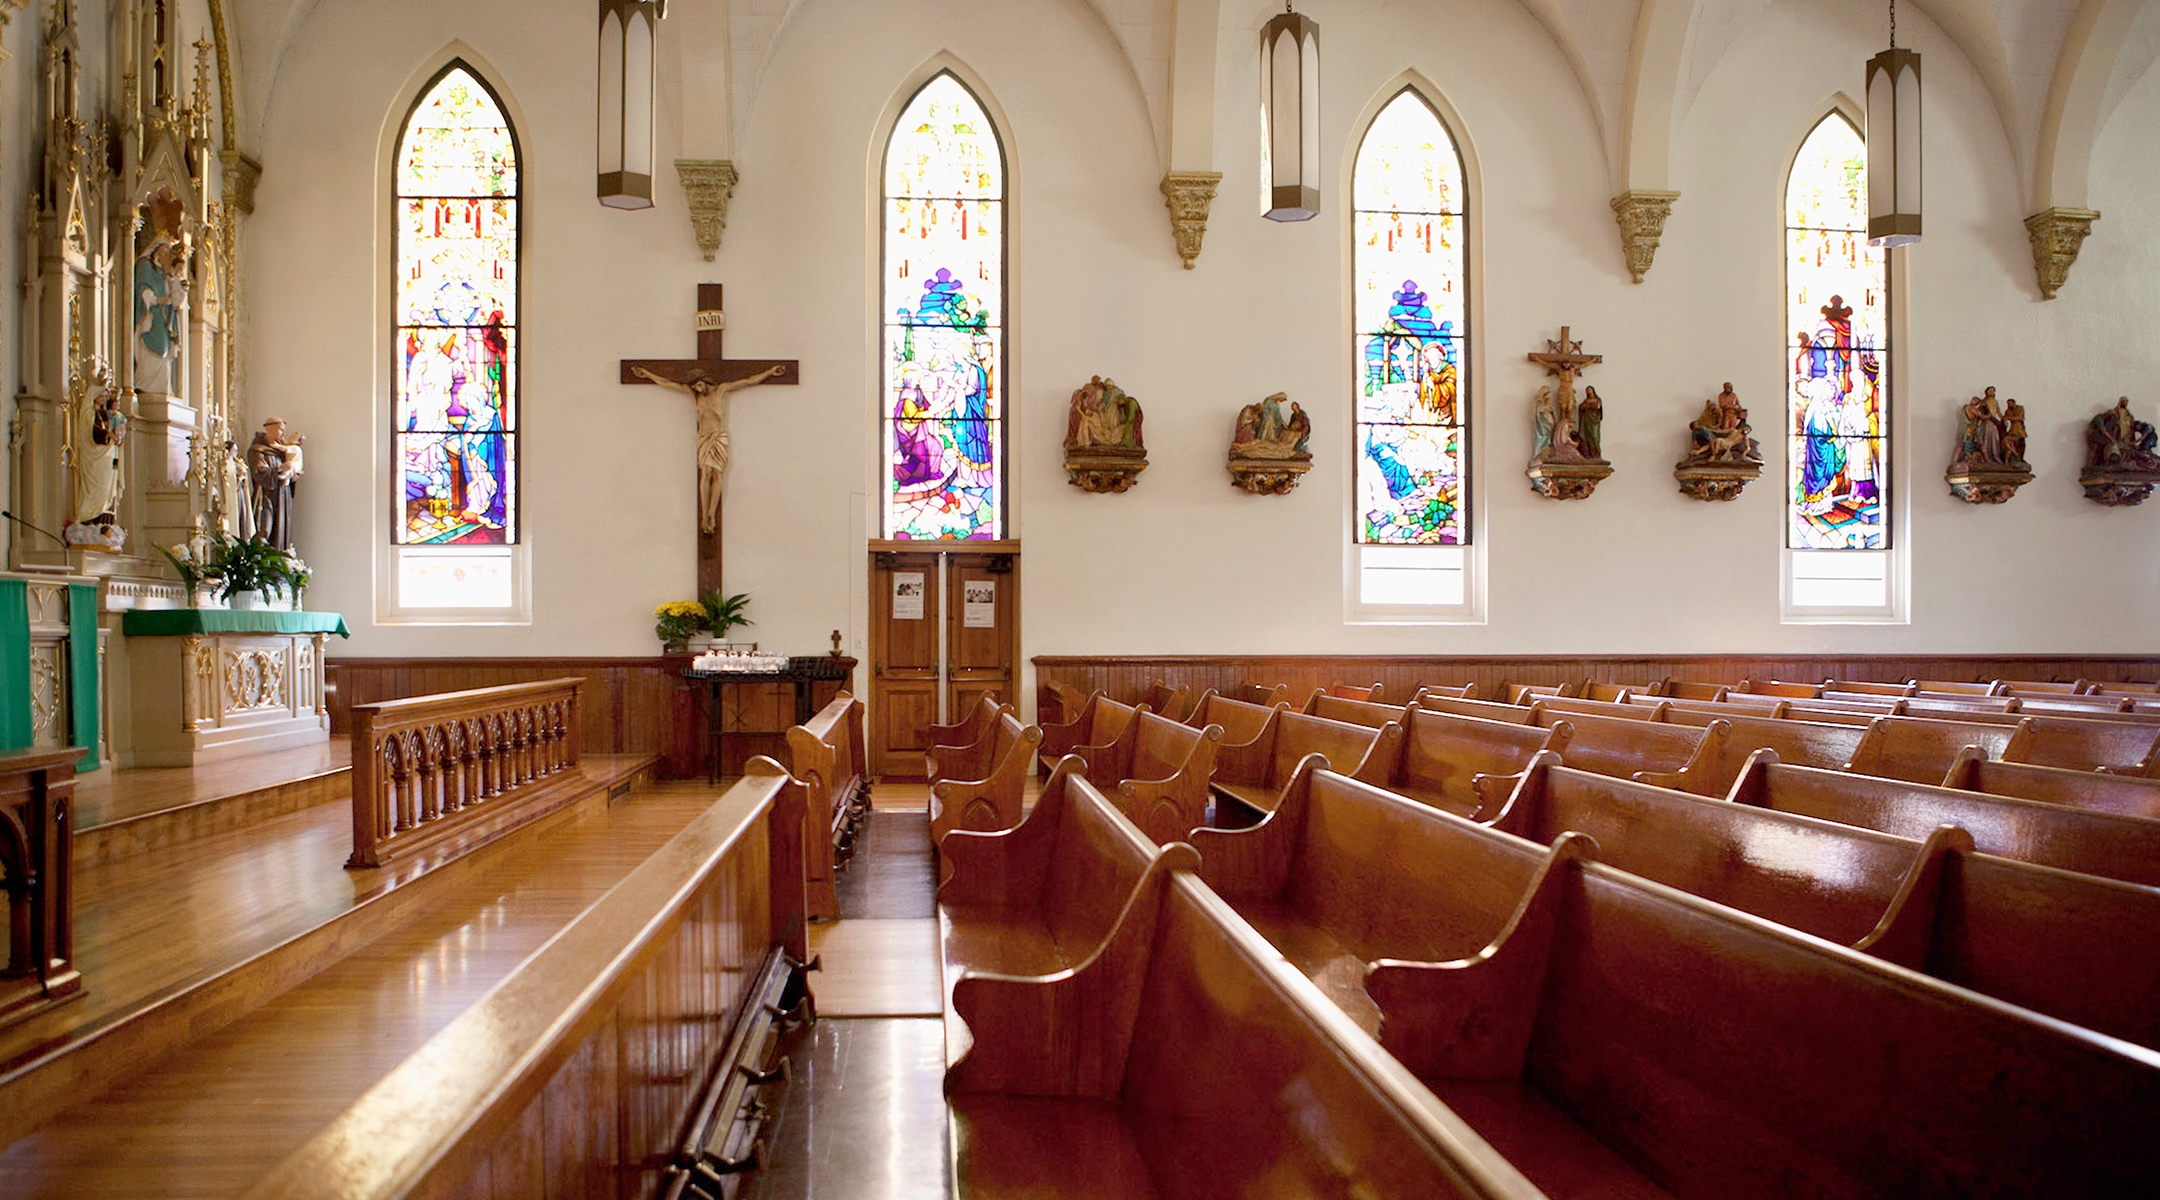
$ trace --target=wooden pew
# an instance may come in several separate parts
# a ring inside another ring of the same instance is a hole
[[[1721,717],[1702,712],[1676,709],[1667,715],[1671,723],[1706,724],[1715,719],[1727,723],[1728,731],[1714,756],[1674,772],[1638,771],[1632,776],[1639,781],[1703,796],[1724,798],[1756,749],[1773,749],[1780,761],[1837,770],[1851,761],[1865,733],[1865,727],[1741,716]]]
[[[2149,777],[2160,771],[2160,725],[2083,720],[2056,716],[2034,716],[2023,722],[2023,735],[2013,738],[2000,757],[2005,761],[2082,770],[2099,770]]]
[[[1198,730],[1143,709],[1125,735],[1103,751],[1091,748],[1083,754],[1087,779],[1146,834],[1158,843],[1181,842],[1192,829],[1205,825],[1210,780],[1223,735],[1219,724]]]
[[[2081,696],[2017,693],[2022,702],[2019,711],[2030,714],[2059,714],[2101,719],[2120,719],[2135,712],[2135,702],[2128,696],[2093,695]]]
[[[1532,724],[1531,707],[1469,698],[1454,698],[1427,693],[1417,701],[1421,710],[1445,712],[1514,724]]]
[[[1734,691],[1730,685],[1692,681],[1669,680],[1659,694],[1666,697],[1676,699],[1718,701],[1724,700]]]
[[[1391,721],[1401,722],[1407,706],[1393,705],[1340,698],[1330,695],[1323,689],[1316,689],[1307,699],[1300,711],[1307,715],[1377,728]]]
[[[1958,720],[1962,714],[2016,714],[2022,705],[2022,698],[2012,696],[1994,697],[1957,695],[1937,695],[1920,693],[1905,698],[1906,712],[1915,715],[1946,716]]]
[[[1287,708],[1287,703],[1264,707],[1230,699],[1210,689],[1204,691],[1184,723],[1197,729],[1213,723],[1223,729],[1223,744],[1225,748],[1251,744],[1266,735],[1278,711]]]
[[[1542,697],[1575,697],[1577,684],[1571,682],[1557,685],[1510,684],[1507,689],[1508,703],[1527,706]]]
[[[1573,728],[1560,752],[1567,765],[1630,779],[1637,771],[1664,772],[1702,771],[1719,756],[1729,726],[1722,720],[1700,727],[1555,711],[1540,704],[1533,707],[1533,723],[1552,730],[1564,722]]]
[[[1740,715],[1775,718],[1785,716],[1793,701],[1779,697],[1758,697],[1730,692],[1725,698],[1715,700],[1663,697],[1632,697],[1629,703],[1645,707],[1667,704],[1673,709],[1716,715]],[[1670,721],[1676,719],[1668,715],[1662,719]],[[1704,723],[1691,720],[1687,723]]]
[[[1259,1200],[1283,1197],[1427,1197],[1466,1200],[1535,1200],[1542,1195],[1190,874],[1169,873],[1151,910],[1130,909],[1098,956],[1065,974],[1028,978],[969,975],[955,987],[954,1004],[972,1033],[971,1050],[947,1072],[955,1200]]]
[[[1796,701],[1789,706],[1784,715],[1787,719],[1802,720],[1825,724],[1839,724],[1861,727],[1869,725],[1880,716],[1904,714],[1904,701],[1899,701],[1893,706],[1884,706],[1885,711],[1859,710],[1844,706],[1833,707],[1822,701]]]
[[[2009,695],[2008,691],[2001,681],[1973,682],[1914,680],[1909,683],[1915,690],[1915,694],[1924,695],[1930,694],[1981,697],[1996,697]]]
[[[2038,694],[2056,696],[2085,694],[2091,686],[2089,682],[2081,679],[2073,682],[2016,680],[2003,679],[1998,681],[2006,693],[2019,695]]]
[[[1383,703],[1383,685],[1378,683],[1364,686],[1337,683],[1322,689],[1326,694],[1340,699],[1371,703]]]
[[[1821,697],[1823,685],[1773,680],[1764,681],[1747,679],[1735,690],[1741,694],[1806,699]]]
[[[1010,828],[1021,820],[1025,784],[1032,773],[1043,734],[1039,727],[1020,723],[1007,706],[999,713],[996,723],[974,744],[966,747],[940,746],[927,753],[931,761],[929,811],[930,836],[933,847],[953,829],[992,831]]]
[[[1376,729],[1285,711],[1275,720],[1267,740],[1242,746],[1224,746],[1218,753],[1211,787],[1216,795],[1260,814],[1272,811],[1301,761],[1313,754],[1325,756],[1327,766],[1340,766],[1342,773],[1373,783],[1385,779],[1399,757],[1403,728],[1395,722]]]
[[[1402,748],[1382,783],[1388,790],[1427,805],[1467,817],[1496,810],[1512,789],[1512,779],[1527,767],[1538,751],[1563,748],[1573,729],[1515,725],[1439,712],[1428,712],[1413,703],[1404,714]]]
[[[951,725],[929,724],[926,734],[926,777],[934,782],[938,777],[934,751],[940,747],[960,747],[973,745],[992,729],[1001,713],[1014,711],[1010,705],[1001,704],[992,694],[984,693],[960,722]]]
[[[2160,1168],[2160,1057],[1594,862],[1558,862],[1499,937],[1475,954],[1446,962],[1381,961],[1370,966],[1365,988],[1384,1015],[1382,1042],[1482,1137],[1551,1194],[1574,1196],[1802,1196],[2141,1195]]]
[[[2024,725],[2014,726],[1889,715],[1870,724],[1844,770],[1916,783],[1939,784],[1963,747],[1978,746],[1990,759],[2000,759]]]
[[[1069,722],[1043,726],[1038,761],[1042,773],[1046,776],[1063,757],[1084,747],[1106,746],[1123,733],[1141,709],[1109,699],[1107,695],[1099,691],[1090,697],[1079,717]]]
[[[2093,694],[2129,694],[2135,696],[2151,696],[2160,693],[2160,682],[2099,681],[2092,684],[2089,691]]]
[[[863,703],[842,691],[806,724],[791,727],[786,735],[790,756],[790,773],[806,787],[805,859],[809,914],[813,919],[839,917],[835,879],[837,864],[844,860],[869,809]]]
[[[1625,704],[1632,695],[1656,695],[1657,684],[1640,686],[1609,683],[1592,679],[1584,682],[1577,690],[1576,697],[1585,700]]]
[[[1730,801],[1869,828],[1908,838],[1923,838],[1939,825],[1952,824],[1966,830],[1982,853],[2160,887],[2160,821],[2067,807],[2063,805],[1779,763],[1771,752],[1759,750],[1727,795]]]
[[[1561,697],[1539,697],[1537,704],[1551,711],[1585,714],[1629,720],[1662,721],[1671,702],[1659,697],[1636,697],[1615,701]]]
[[[1453,699],[1477,699],[1477,684],[1472,682],[1459,686],[1437,685],[1421,685],[1413,695],[1413,702],[1428,695]]]
[[[1076,757],[1061,761],[1025,820],[1002,831],[954,830],[940,843],[942,880],[937,891],[944,988],[949,999],[963,974],[1044,975],[1075,968],[1097,954],[1147,876],[1162,868],[1196,866],[1190,845],[1158,846],[1084,778],[1084,764]],[[946,1008],[948,1064],[964,1054],[968,1035],[955,1005]]]
[[[1836,696],[1841,694],[1853,696],[1909,697],[1919,689],[1913,682],[1889,683],[1833,679],[1824,681],[1821,692],[1822,696]]]
[[[1076,721],[1095,695],[1101,694],[1100,688],[1092,693],[1083,693],[1078,689],[1061,681],[1053,680],[1043,684],[1043,690],[1047,692],[1051,701],[1049,705],[1038,704],[1038,723],[1044,725]]]
[[[1498,936],[1551,861],[1592,850],[1588,839],[1568,838],[1549,853],[1332,771],[1312,758],[1300,764],[1275,810],[1250,829],[1196,829],[1191,845],[1200,852],[1199,876],[1362,1028],[1378,1036],[1383,1016],[1364,989],[1366,964],[1378,958],[1455,959],[1471,956]]]
[[[1702,798],[1564,768],[1552,754],[1540,754],[1492,826],[1542,845],[1570,831],[1596,839],[1598,861],[2027,1008],[2151,1047],[2160,1047],[2160,1008],[2149,1001],[2160,992],[2160,890],[1973,852],[1970,835],[1954,827],[1937,828],[1923,841],[1786,813]]]
[[[2160,779],[2113,773],[2002,761],[1990,761],[1975,750],[1961,754],[1947,774],[1943,785],[1955,789],[2055,803],[2075,808],[2160,820]]]
[[[1173,721],[1183,721],[1193,697],[1190,686],[1181,684],[1172,689],[1165,681],[1158,680],[1150,683],[1138,703],[1150,711]]]
[[[1229,698],[1261,706],[1271,706],[1288,700],[1290,689],[1286,682],[1274,685],[1244,684],[1233,687],[1226,693]]]
[[[85,748],[63,746],[13,751],[0,756],[0,880],[6,886],[6,956],[0,959],[0,1025],[22,1020],[83,990],[82,976],[74,961],[74,865],[72,808],[76,783],[75,764],[85,756]]]

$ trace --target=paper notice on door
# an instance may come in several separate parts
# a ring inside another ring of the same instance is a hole
[[[892,618],[896,620],[923,620],[925,616],[925,572],[893,572]]]
[[[969,628],[996,628],[996,582],[992,580],[974,580],[964,582],[964,627]]]

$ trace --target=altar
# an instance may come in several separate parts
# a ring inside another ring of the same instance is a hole
[[[128,699],[132,721],[133,766],[193,766],[234,757],[327,742],[330,735],[323,666],[327,636],[350,636],[341,615],[333,613],[186,609],[134,609],[123,614],[121,632],[127,637],[132,678]]]

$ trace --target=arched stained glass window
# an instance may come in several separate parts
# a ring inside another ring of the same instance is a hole
[[[886,536],[895,539],[991,539],[1001,537],[1006,525],[1003,448],[1004,250],[1004,161],[998,134],[977,98],[951,73],[941,73],[916,92],[890,135],[884,165],[882,432],[888,465],[883,520]]]
[[[1843,115],[1834,112],[1817,123],[1793,162],[1786,192],[1786,353],[1788,357],[1788,548],[1795,550],[1872,550],[1888,548],[1887,447],[1889,400],[1888,280],[1884,250],[1868,246],[1866,152],[1861,135]]]
[[[1358,151],[1353,182],[1353,255],[1356,362],[1356,541],[1376,545],[1462,545],[1468,543],[1467,480],[1468,413],[1464,170],[1454,140],[1428,101],[1407,87],[1385,106],[1371,124]]]
[[[463,63],[451,63],[422,94],[405,121],[395,162],[393,541],[402,546],[470,547],[513,544],[519,540],[517,432],[520,219],[518,147],[498,97]],[[406,559],[407,603],[452,607],[472,604],[461,573],[505,562],[500,556]]]

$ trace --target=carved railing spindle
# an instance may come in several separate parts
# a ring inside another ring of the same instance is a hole
[[[379,867],[391,853],[432,840],[434,831],[450,829],[472,808],[497,809],[490,801],[547,783],[578,763],[579,699],[583,679],[565,679],[353,707],[354,853],[347,866]]]

